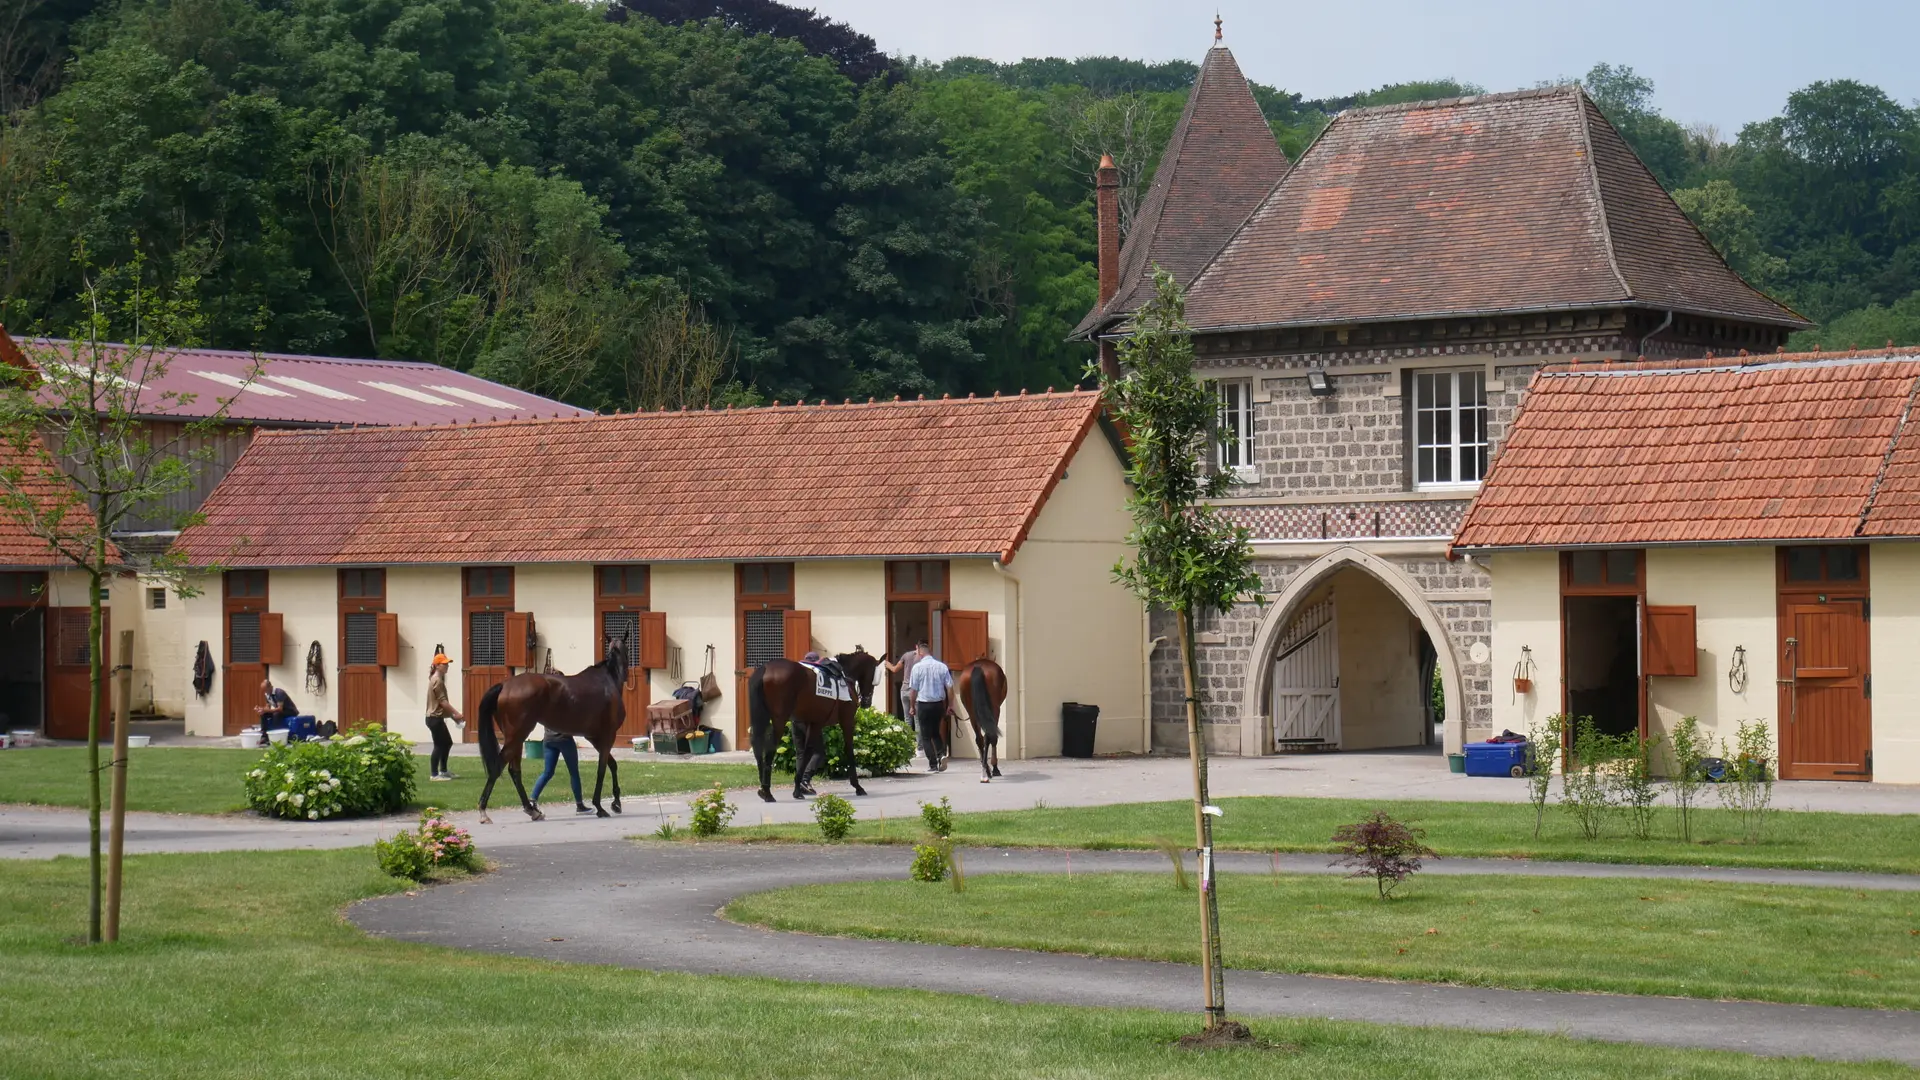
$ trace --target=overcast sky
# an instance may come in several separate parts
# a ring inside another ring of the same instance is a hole
[[[1586,72],[1597,61],[1628,65],[1656,83],[1656,102],[1664,113],[1684,124],[1713,122],[1730,138],[1743,124],[1778,114],[1789,92],[1817,80],[1851,78],[1879,86],[1904,104],[1920,99],[1920,0],[1505,0],[1359,0],[1284,4],[1269,0],[1222,0],[1227,43],[1250,78],[1313,98],[1341,95],[1391,82],[1450,76],[1494,90],[1516,89]],[[939,60],[967,54],[1003,61],[1035,56],[1115,55],[1148,60],[1199,59],[1211,40],[1215,4],[1151,0],[790,0],[856,26],[890,53]]]

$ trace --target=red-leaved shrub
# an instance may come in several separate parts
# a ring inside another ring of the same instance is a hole
[[[1435,853],[1422,842],[1426,831],[1411,827],[1392,818],[1383,811],[1376,811],[1359,822],[1339,827],[1332,839],[1341,855],[1332,865],[1355,867],[1352,877],[1375,879],[1381,900],[1387,899],[1394,888],[1422,868],[1422,857],[1433,857]]]

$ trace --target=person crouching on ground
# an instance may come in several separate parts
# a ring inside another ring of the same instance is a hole
[[[433,739],[433,747],[430,758],[430,780],[440,781],[454,779],[448,768],[453,739],[447,725],[448,718],[464,724],[464,716],[449,700],[445,683],[450,658],[443,653],[436,653],[432,661],[427,689],[426,723]]]
[[[254,708],[258,716],[261,730],[261,746],[269,745],[267,731],[271,728],[286,728],[293,717],[299,715],[298,707],[284,690],[273,686],[270,680],[263,680],[260,687],[265,703]]]
[[[950,689],[953,683],[950,668],[932,654],[926,642],[921,642],[917,650],[924,655],[913,665],[909,678],[909,687],[914,703],[914,715],[920,748],[928,759],[930,771],[944,771],[946,750],[941,737],[941,728],[950,708]]]
[[[557,761],[565,760],[575,800],[577,813],[589,813],[593,810],[583,802],[581,781],[578,765],[578,749],[574,736],[558,734],[549,727],[543,739],[544,761],[543,770],[532,788],[531,801],[537,806],[542,791],[554,775]]]

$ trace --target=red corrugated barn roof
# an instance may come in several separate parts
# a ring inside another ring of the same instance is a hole
[[[429,363],[274,354],[261,354],[259,376],[248,382],[255,354],[229,350],[195,349],[164,353],[166,372],[159,378],[143,382],[141,401],[150,416],[189,420],[210,415],[220,399],[233,398],[229,419],[269,426],[305,426],[439,424],[538,417],[589,415],[584,410]],[[18,343],[21,352],[36,364],[73,364],[78,360],[71,342],[31,338]],[[168,395],[195,395],[189,403]]]
[[[1100,412],[1097,393],[1073,392],[1012,397],[642,414],[445,427],[261,433],[204,505],[205,522],[184,532],[173,548],[193,563],[244,566],[455,564],[972,555],[1011,556]]]
[[[1187,320],[1197,330],[1332,324],[1425,317],[1636,306],[1795,327],[1807,322],[1738,278],[1673,202],[1591,101],[1576,86],[1350,111],[1337,117],[1191,285]]]
[[[1920,382],[1920,349],[1899,349],[1876,355],[1820,354],[1649,364],[1577,365],[1545,368],[1532,379],[1519,415],[1455,537],[1454,547],[1470,549],[1851,539],[1878,536],[1920,537],[1920,418],[1912,409]]]
[[[0,438],[0,470],[20,469],[20,486],[28,497],[38,500],[43,509],[64,505],[67,518],[60,532],[70,534],[91,529],[93,517],[86,504],[76,499],[77,491],[66,482],[39,439],[35,437],[23,451],[7,440]],[[0,508],[0,567],[11,570],[32,569],[41,570],[73,566],[43,539],[33,533],[8,509]],[[120,557],[118,550],[110,552],[110,558],[117,563]]]

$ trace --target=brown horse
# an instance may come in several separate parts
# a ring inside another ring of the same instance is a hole
[[[592,801],[600,818],[611,816],[600,804],[605,779],[612,776],[612,811],[619,814],[622,808],[616,767],[612,754],[615,738],[626,717],[623,696],[627,665],[623,644],[616,638],[607,641],[604,660],[573,676],[524,672],[489,688],[478,707],[478,740],[487,777],[479,802],[480,822],[492,823],[487,811],[489,797],[503,767],[510,773],[524,808],[533,820],[544,820],[544,814],[528,797],[521,775],[522,745],[537,724],[555,733],[585,737],[600,754]],[[495,730],[496,721],[504,738],[504,752]]]
[[[956,675],[953,691],[956,700],[964,704],[973,728],[983,770],[982,783],[988,783],[994,777],[1001,775],[997,759],[997,746],[1001,735],[999,720],[1002,707],[1008,695],[1008,682],[1005,672],[995,661],[983,657],[966,666]]]
[[[774,755],[788,723],[795,727],[796,770],[793,797],[801,800],[813,791],[809,780],[824,763],[825,729],[838,725],[846,752],[848,778],[856,795],[866,795],[860,783],[854,751],[857,707],[870,705],[878,660],[858,645],[853,653],[834,657],[848,677],[857,700],[840,701],[817,695],[814,671],[797,662],[778,658],[753,669],[748,682],[750,738],[759,772],[761,799],[772,803],[771,778]]]

